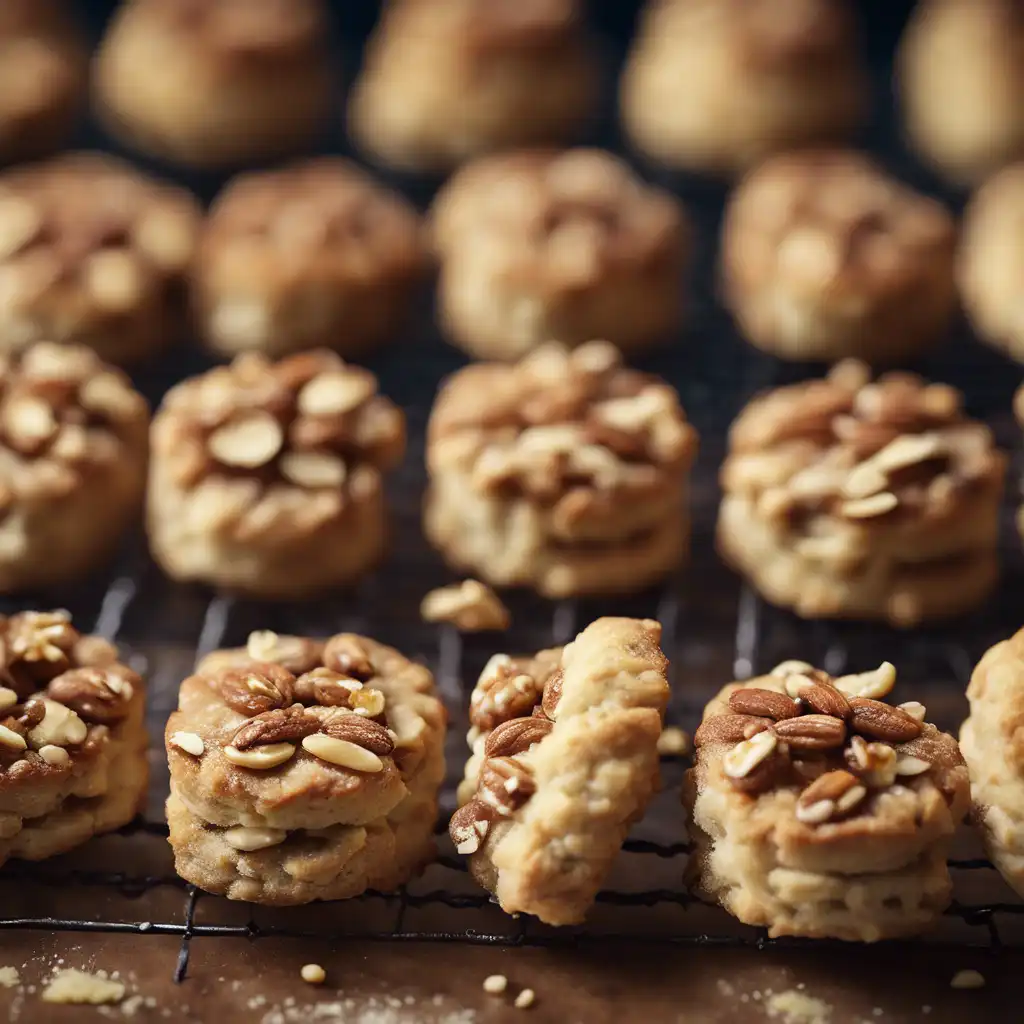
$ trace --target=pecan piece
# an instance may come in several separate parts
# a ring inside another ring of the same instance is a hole
[[[819,714],[826,715],[845,720],[849,718],[852,712],[847,696],[829,681],[817,680],[800,674],[789,677],[786,682],[786,691],[792,697],[799,700]]]
[[[749,739],[757,733],[772,727],[772,721],[768,719],[749,715],[731,714],[726,713],[709,718],[698,727],[693,739],[695,747],[717,743],[736,743]]]
[[[240,727],[234,735],[230,745],[239,750],[245,750],[252,747],[294,741],[320,731],[321,725],[319,719],[308,713],[301,705],[297,704],[290,707],[271,710],[258,714]]]
[[[867,790],[857,777],[847,771],[839,769],[822,775],[808,786],[801,794],[796,805],[796,816],[799,821],[813,825],[839,819],[856,810],[867,796]]]
[[[774,725],[776,734],[789,745],[792,750],[799,752],[818,752],[841,748],[846,738],[846,727],[842,720],[828,715],[813,714],[778,722]]]
[[[769,718],[775,720],[783,720],[800,716],[802,707],[790,697],[772,690],[754,687],[745,687],[733,691],[729,698],[730,709],[738,714]]]
[[[449,824],[449,833],[458,853],[462,855],[469,855],[477,852],[483,842],[496,815],[494,809],[477,799],[472,799],[456,811]]]
[[[364,682],[372,678],[375,674],[369,650],[361,638],[352,634],[338,634],[327,641],[323,653],[324,666],[342,674]]]
[[[338,712],[325,719],[319,730],[329,736],[349,742],[368,750],[379,756],[388,756],[394,751],[395,743],[385,727],[371,719],[352,713]]]
[[[922,731],[922,724],[903,709],[873,699],[862,697],[854,697],[849,701],[852,709],[851,726],[856,732],[870,738],[892,743],[900,743],[915,739]]]
[[[107,724],[126,718],[135,687],[141,685],[141,681],[136,674],[122,667],[94,668],[71,669],[52,680],[47,687],[47,696],[73,710],[86,722]]]
[[[752,795],[768,791],[781,777],[789,765],[789,757],[785,747],[781,745],[774,731],[769,729],[758,733],[737,745],[723,757],[723,770],[735,788]]]
[[[248,668],[228,670],[219,676],[218,685],[222,698],[229,707],[241,714],[250,717],[290,706],[294,699],[294,676],[286,669],[279,665],[271,663],[255,663]]]
[[[545,738],[552,731],[553,723],[543,718],[528,717],[515,719],[501,724],[487,737],[484,749],[487,757],[497,757],[510,756],[522,753]]]
[[[525,804],[535,791],[536,787],[532,775],[527,766],[514,757],[488,758],[482,769],[478,790],[478,798],[503,816],[509,816]]]
[[[470,723],[482,730],[491,730],[503,722],[529,715],[541,696],[540,686],[532,676],[519,671],[517,665],[505,655],[499,655],[492,659],[484,669],[480,679],[471,696],[470,709]]]
[[[868,743],[863,737],[854,735],[843,755],[851,772],[857,775],[868,785],[875,788],[884,788],[893,784],[896,777],[897,754],[893,748],[883,743]]]
[[[353,693],[362,686],[361,682],[327,668],[320,667],[305,673],[297,678],[293,687],[295,699],[307,705],[315,704],[326,707],[348,707]]]
[[[559,669],[549,677],[544,687],[541,705],[542,711],[549,719],[554,720],[556,716],[557,706],[562,696],[563,682],[563,672]]]

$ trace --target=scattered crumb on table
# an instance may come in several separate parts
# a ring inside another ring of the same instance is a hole
[[[485,992],[496,995],[504,993],[507,989],[508,985],[508,981],[507,977],[501,974],[493,974],[485,978],[482,987]]]
[[[808,995],[795,989],[785,991],[771,994],[765,1001],[766,1011],[771,1018],[781,1018],[784,1024],[828,1024],[833,1007],[825,1001]]]
[[[71,968],[58,971],[46,986],[41,997],[44,1002],[63,1004],[87,1004],[96,1005],[119,1002],[125,996],[125,986],[122,982],[109,977],[105,971],[98,971],[93,974]]]
[[[985,983],[985,977],[979,972],[972,969],[965,969],[957,972],[952,978],[950,982],[951,987],[957,989],[976,989],[984,987]]]
[[[20,982],[20,977],[18,969],[12,966],[4,966],[0,968],[0,986],[7,988],[11,988],[17,986]]]

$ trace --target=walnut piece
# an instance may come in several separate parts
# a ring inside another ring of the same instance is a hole
[[[495,592],[488,586],[475,580],[470,579],[457,584],[433,590],[424,597],[420,607],[421,617],[428,622],[445,622],[453,624],[461,631],[470,632],[508,629],[511,623],[510,613]]]

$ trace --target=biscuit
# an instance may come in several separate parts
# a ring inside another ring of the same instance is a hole
[[[459,853],[468,855],[473,878],[493,893],[506,913],[529,913],[552,925],[579,924],[588,912],[632,824],[644,810],[658,783],[658,742],[670,689],[665,676],[667,661],[660,648],[661,626],[656,621],[602,617],[591,624],[570,644],[523,659],[496,655],[484,670],[471,696],[469,741],[473,750],[459,794],[461,806],[450,822],[450,833]]]
[[[209,891],[250,902],[285,905],[355,896],[369,888],[393,890],[431,860],[438,791],[444,776],[445,713],[428,670],[409,661],[393,649],[354,634],[339,634],[324,642],[257,631],[251,635],[246,649],[213,652],[181,686],[178,709],[168,719],[165,735],[171,778],[168,817],[177,870],[183,877]]]
[[[474,357],[513,360],[552,338],[573,346],[601,336],[628,353],[668,340],[682,323],[684,300],[683,280],[689,261],[692,229],[680,203],[669,193],[643,182],[617,157],[598,149],[572,149],[559,152],[532,150],[481,158],[466,166],[449,181],[435,201],[432,214],[433,242],[440,261],[438,304],[442,328],[450,340]]]
[[[716,534],[719,551],[765,598],[806,618],[873,618],[902,628],[963,613],[983,602],[998,578],[998,520],[1006,463],[987,427],[964,416],[959,392],[944,384],[928,384],[912,374],[890,373],[872,383],[866,366],[849,360],[836,366],[825,379],[787,386],[755,398],[739,415],[730,432],[730,449],[720,474],[723,495]]]
[[[917,934],[934,923],[950,901],[952,888],[945,857],[952,837],[970,804],[967,770],[955,740],[924,720],[927,709],[916,701],[894,706],[883,701],[897,679],[894,667],[886,662],[876,671],[834,679],[804,662],[785,662],[767,676],[728,685],[709,703],[695,738],[696,760],[684,783],[684,802],[693,819],[696,854],[690,865],[700,889],[744,923],[767,928],[771,937],[792,935],[868,942]]]
[[[258,352],[243,353],[230,365],[181,382],[168,393],[153,422],[148,508],[149,540],[154,557],[170,576],[264,597],[293,598],[352,583],[380,560],[385,543],[384,473],[401,461],[406,443],[403,412],[377,392],[377,380],[370,372],[345,364],[335,353],[318,350],[298,354],[274,364]]]
[[[697,434],[686,419],[675,391],[661,379],[623,368],[618,351],[608,343],[590,342],[570,352],[555,343],[540,347],[516,364],[476,364],[459,371],[443,386],[430,417],[427,441],[428,488],[424,522],[425,534],[454,568],[467,570],[494,586],[528,586],[547,597],[638,591],[669,574],[686,556],[689,541],[688,472],[697,448]]]

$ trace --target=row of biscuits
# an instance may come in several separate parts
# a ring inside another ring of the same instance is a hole
[[[653,0],[647,5],[620,84],[623,125],[636,148],[668,166],[732,175],[776,150],[848,138],[865,120],[870,89],[859,45],[854,5],[841,0],[729,0]],[[466,0],[401,0],[388,3],[370,40],[348,104],[348,128],[357,145],[380,163],[409,170],[442,170],[494,148],[567,142],[585,133],[596,114],[603,61],[599,45],[584,22],[584,4],[575,0],[534,0],[528,5],[485,5]],[[304,148],[329,123],[338,73],[329,47],[329,15],[324,0],[137,0],[118,9],[93,63],[93,100],[97,113],[112,133],[142,151],[179,164],[202,167],[235,166]],[[926,159],[956,181],[974,181],[1022,154],[1022,136],[1016,109],[1022,90],[1015,44],[1021,31],[1012,0],[924,0],[907,28],[899,57],[899,87],[910,141]],[[11,85],[0,111],[4,159],[46,151],[68,133],[89,71],[85,46],[65,6],[56,0],[8,0],[0,30]],[[958,56],[951,74],[946,54],[951,46]]]
[[[375,566],[386,548],[385,477],[405,456],[405,415],[378,391],[375,376],[325,350],[300,353],[274,363],[253,352],[172,387],[150,426],[146,403],[121,372],[102,363],[90,349],[42,342],[4,360],[0,374],[0,500],[0,591],[22,591],[83,577],[103,562],[135,520],[145,495],[151,553],[171,577],[269,598],[298,598],[351,584]],[[911,626],[964,612],[983,602],[998,577],[998,518],[1007,461],[984,424],[966,418],[956,389],[893,372],[873,380],[866,365],[847,360],[819,379],[757,395],[735,421],[721,475],[719,552],[770,600],[809,618],[862,618]],[[688,478],[698,441],[674,390],[660,378],[626,368],[613,345],[591,341],[572,350],[553,343],[536,349],[518,363],[477,363],[452,375],[436,400],[427,430],[425,534],[451,565],[498,586],[526,586],[550,598],[637,591],[667,576],[686,560],[689,544]]]
[[[1023,631],[987,652],[969,683],[970,714],[957,741],[931,724],[920,702],[891,703],[895,666],[836,678],[802,661],[786,661],[764,677],[726,685],[706,707],[682,794],[696,847],[688,869],[691,883],[742,921],[782,934],[870,941],[919,933],[935,922],[952,898],[946,851],[971,804],[991,857],[1011,885],[1024,893],[1020,833],[1022,768],[1013,730],[1024,693]],[[445,711],[428,670],[369,638],[343,633],[324,640],[253,632],[245,649],[214,651],[184,682],[165,731],[172,786],[167,804],[169,836],[180,876],[209,891],[239,900],[285,906],[398,888],[433,860],[438,791],[444,778]],[[528,913],[557,926],[584,920],[627,834],[659,786],[658,743],[669,692],[659,623],[650,620],[602,617],[566,645],[527,656],[494,655],[470,697],[470,753],[449,833],[475,878],[509,914]],[[3,644],[3,836],[0,858],[44,859],[129,822],[144,799],[147,778],[142,681],[104,640],[80,635],[63,612],[26,612],[0,621]]]

